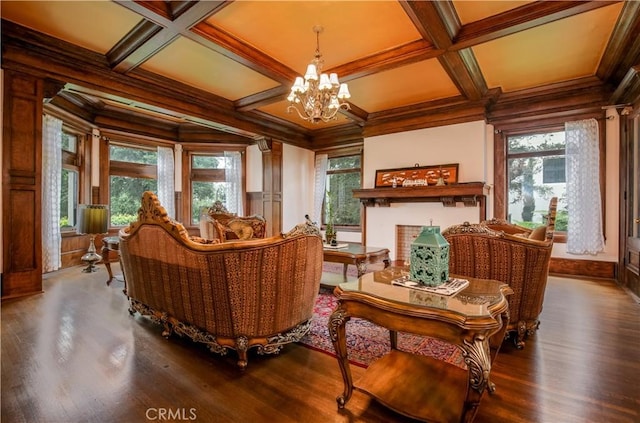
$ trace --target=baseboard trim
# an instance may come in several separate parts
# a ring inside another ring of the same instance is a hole
[[[594,278],[617,279],[617,263],[593,260],[582,260],[559,258],[551,257],[549,268],[549,273],[560,276],[576,276],[590,278]]]

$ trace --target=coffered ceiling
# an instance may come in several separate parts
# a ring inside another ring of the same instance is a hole
[[[66,100],[90,100],[95,113],[107,108],[160,115],[175,123],[192,122],[250,138],[266,134],[295,141],[329,138],[331,134],[355,134],[360,137],[392,130],[384,127],[396,122],[406,128],[429,126],[428,120],[443,115],[442,123],[491,115],[491,104],[549,87],[555,91],[596,86],[604,93],[597,98],[603,103],[637,101],[640,64],[640,7],[638,2],[602,1],[260,1],[1,1],[4,44],[6,25],[13,38],[35,38],[23,32],[33,30],[43,34],[32,45],[50,47],[58,53],[59,66],[51,66],[46,76],[65,82]],[[288,112],[286,98],[294,78],[304,72],[316,49],[315,24],[324,27],[319,40],[326,71],[334,71],[349,85],[351,110],[330,123],[311,124]],[[68,69],[63,78],[62,71],[72,55],[78,67],[90,68],[100,62],[103,81]],[[3,61],[9,65],[25,60],[20,54],[42,55],[34,46],[32,52],[3,50]],[[173,104],[159,95],[175,98]]]

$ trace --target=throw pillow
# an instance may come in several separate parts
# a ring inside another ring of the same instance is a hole
[[[237,236],[239,240],[247,240],[253,238],[254,232],[251,223],[241,220],[231,220],[228,224],[229,229],[231,229]]]
[[[529,235],[529,239],[540,241],[544,241],[546,238],[546,230],[547,228],[544,224],[543,226],[539,226],[532,230],[532,231]]]

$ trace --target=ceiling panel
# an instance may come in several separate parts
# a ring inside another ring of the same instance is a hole
[[[484,94],[483,77],[488,88],[500,87],[507,92],[595,75],[621,10],[625,11],[620,28],[630,33],[640,26],[640,9],[635,2],[601,3],[595,2],[565,9],[565,13],[578,15],[554,21],[552,16],[543,17],[551,8],[548,3],[525,1],[451,1],[463,25],[485,19],[530,3],[527,16],[515,17],[498,30],[479,24],[474,33],[464,33],[478,66],[456,44],[456,36],[451,37],[452,47],[439,59],[443,51],[432,49],[416,28],[424,29],[425,37],[436,36],[447,46],[446,19],[438,14],[437,8],[409,7],[400,0],[312,1],[237,0],[220,6],[215,2],[201,1],[181,10],[182,2],[114,1],[1,1],[2,18],[102,54],[118,49],[114,79],[132,77],[134,84],[164,84],[151,77],[134,73],[137,67],[235,102],[238,110],[224,110],[222,125],[210,121],[213,127],[251,122],[251,131],[256,129],[254,116],[248,120],[242,115],[255,109],[275,117],[266,127],[291,133],[291,125],[279,126],[283,119],[298,125],[301,138],[308,138],[309,130],[345,125],[350,132],[368,125],[366,114],[401,108],[410,112],[411,105],[455,97],[457,101],[466,95],[457,89],[459,85],[474,97]],[[326,70],[336,67],[359,78],[349,80],[352,104],[365,112],[356,124],[341,115],[337,121],[313,125],[286,111],[288,103],[282,97],[293,81],[293,76],[304,72],[316,49],[315,25],[324,26],[319,42]],[[632,35],[616,37],[604,64],[609,68],[603,87],[614,87],[621,83],[618,79],[637,63],[640,53]],[[171,115],[170,111],[149,109],[156,100],[153,95],[143,97],[149,104],[121,102],[105,93],[101,96],[112,109],[120,102],[128,108],[144,108]],[[183,13],[172,22],[156,13],[170,3]],[[291,73],[291,81],[276,81],[253,69],[261,70],[274,77]],[[27,52],[46,62],[47,54],[40,55],[38,42]],[[143,18],[149,22],[139,32],[130,32]],[[531,16],[537,16],[536,27],[527,30]],[[392,116],[401,124],[404,113],[397,110]],[[478,46],[476,36],[492,40]],[[106,87],[119,95],[126,96],[119,88]],[[197,25],[202,18],[214,29]],[[233,132],[246,132],[244,128],[229,128]],[[54,51],[62,47],[51,41]],[[88,81],[89,86],[97,87],[96,81]],[[203,94],[203,104],[211,101]],[[142,99],[138,92],[132,97]]]
[[[207,91],[232,101],[279,85],[278,83],[246,67],[193,41],[180,36],[173,42],[144,63],[141,68]]]
[[[312,28],[317,25],[323,26],[324,30],[320,37],[320,50],[325,61],[325,69],[346,63],[360,58],[419,39],[420,35],[398,3],[394,1],[354,1],[338,2],[316,1],[276,1],[256,2],[239,1],[233,3],[208,19],[208,23],[223,29],[271,56],[280,62],[301,73],[305,71],[307,65],[314,56],[316,45],[316,36]]]
[[[2,17],[27,27],[102,54],[106,54],[109,50],[141,20],[140,16],[113,2],[107,1],[8,1],[2,0],[0,4]]]
[[[533,1],[509,1],[505,0],[495,1],[485,1],[453,0],[454,7],[460,20],[463,25],[490,17],[524,5]]]
[[[369,113],[378,112],[382,110],[404,106],[432,100],[455,96],[461,94],[436,59],[432,59],[374,74],[348,82],[351,95],[351,101]]]
[[[473,51],[487,83],[490,88],[501,87],[505,92],[588,76],[594,75],[607,42],[623,4],[618,3],[521,32],[473,47]]]

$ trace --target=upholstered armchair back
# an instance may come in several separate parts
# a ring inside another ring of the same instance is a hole
[[[323,258],[322,239],[317,227],[302,223],[288,233],[268,238],[229,243],[202,244],[193,240],[182,225],[169,219],[154,193],[144,193],[138,221],[120,231],[120,253],[126,284],[126,293],[130,300],[132,310],[155,316],[165,325],[165,334],[175,332],[206,343],[212,351],[223,353],[228,349],[235,349],[239,355],[238,365],[242,368],[246,367],[248,349],[255,346],[263,353],[278,352],[284,343],[296,341],[306,333],[319,287]]]
[[[266,221],[263,216],[255,215],[246,217],[224,212],[214,212],[210,211],[200,215],[200,237],[209,240],[219,240],[222,242],[234,240],[244,240],[258,238],[264,238],[266,235]]]

